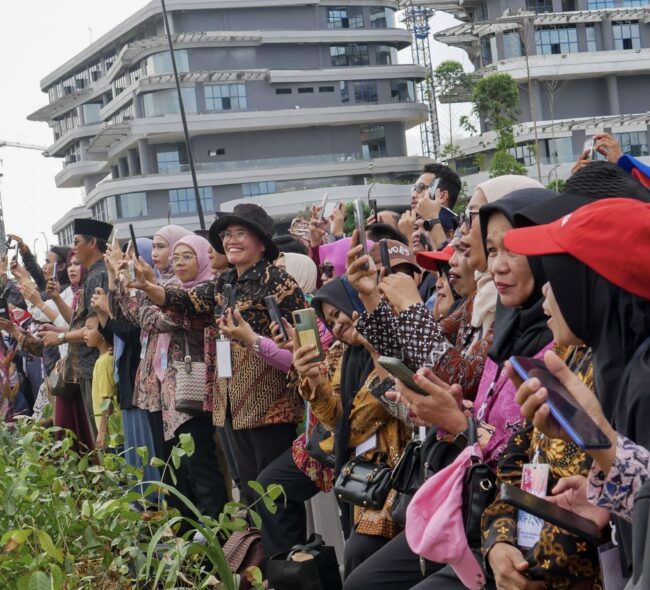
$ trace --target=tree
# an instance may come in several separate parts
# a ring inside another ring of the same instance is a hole
[[[453,95],[466,93],[471,90],[472,83],[470,78],[464,70],[463,66],[460,62],[453,60],[445,60],[438,65],[434,71],[434,84],[436,89],[436,93],[439,99],[447,97],[451,98]],[[448,146],[445,146],[445,150],[454,154],[452,101],[447,102],[449,121],[449,139]]]
[[[476,85],[472,93],[473,111],[496,132],[497,136],[496,148],[490,168],[490,173],[492,177],[508,174],[527,175],[527,169],[509,150],[516,147],[513,131],[513,126],[518,113],[519,101],[519,89],[514,79],[509,74],[495,73],[484,77]]]

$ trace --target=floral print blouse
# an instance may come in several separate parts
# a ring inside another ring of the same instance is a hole
[[[589,501],[597,506],[604,508],[629,522],[632,522],[632,513],[635,499],[639,491],[650,475],[650,451],[618,433],[617,442],[616,457],[609,473],[605,474],[595,462],[592,466],[588,478],[587,497]]]

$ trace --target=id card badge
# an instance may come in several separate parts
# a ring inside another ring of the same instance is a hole
[[[603,580],[604,590],[623,590],[630,579],[623,576],[619,547],[611,542],[598,547],[598,552]]]
[[[168,366],[168,355],[166,354],[161,356],[161,366],[162,370],[167,370]]]
[[[216,343],[217,363],[218,378],[232,378],[231,346],[231,341],[224,338],[222,339],[218,339]]]
[[[142,339],[141,343],[141,347],[140,360],[144,360],[146,355],[146,351],[148,343],[149,336],[147,333]]]
[[[543,463],[531,463],[523,465],[522,476],[521,489],[534,495],[540,497],[545,497],[547,493],[548,480],[550,469],[549,464]],[[520,548],[531,549],[539,540],[542,528],[545,521],[522,510],[518,510],[517,526],[518,536],[517,543]]]
[[[368,439],[356,447],[355,453],[355,457],[358,457],[369,451],[374,450],[377,446],[377,435],[375,434]]]

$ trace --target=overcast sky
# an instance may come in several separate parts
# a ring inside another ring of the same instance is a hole
[[[147,4],[147,0],[112,0],[106,3],[95,0],[39,0],[4,4],[0,14],[0,67],[3,91],[0,95],[0,140],[49,146],[54,140],[48,124],[27,121],[27,116],[47,103],[47,95],[40,91],[40,80],[110,29]],[[81,189],[56,189],[53,178],[62,168],[62,159],[43,157],[38,151],[5,147],[0,149],[2,179],[0,185],[7,233],[18,233],[32,247],[37,239],[36,250],[41,261],[46,242],[40,232],[45,232],[51,246],[55,241],[51,231],[51,225],[73,206],[81,203]],[[433,66],[444,59],[457,59],[469,67],[465,52],[432,42]],[[434,32],[454,25],[456,21],[448,15],[440,13],[432,21]],[[415,129],[408,133],[410,154],[420,153],[419,133]],[[443,144],[448,134],[447,107],[443,105],[440,115]],[[410,60],[410,51],[402,51],[400,60]]]

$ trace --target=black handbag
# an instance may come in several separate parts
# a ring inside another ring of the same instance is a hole
[[[277,554],[271,557],[267,564],[267,576],[270,588],[277,590],[340,590],[342,585],[336,553],[333,547],[325,545],[321,536],[317,534],[312,534],[306,545],[296,545],[290,551]]]
[[[422,484],[421,465],[421,454],[422,442],[417,440],[412,440],[406,446],[403,453],[394,469],[392,477],[393,483],[392,487],[397,493],[391,507],[391,517],[394,523],[400,526],[404,527],[406,522],[406,510],[414,494]]]
[[[435,429],[431,429],[422,443],[420,453],[421,477],[422,483],[433,475],[453,463],[460,453],[462,449],[455,443],[437,439],[437,433]]]
[[[366,460],[356,457],[344,465],[334,484],[334,492],[337,499],[344,502],[365,508],[378,509],[383,508],[392,484],[392,470],[384,461]]]
[[[333,454],[328,454],[322,450],[320,443],[325,440],[331,437],[333,435],[319,422],[318,422],[306,442],[305,448],[308,454],[324,466],[333,468],[335,465],[335,458]]]

